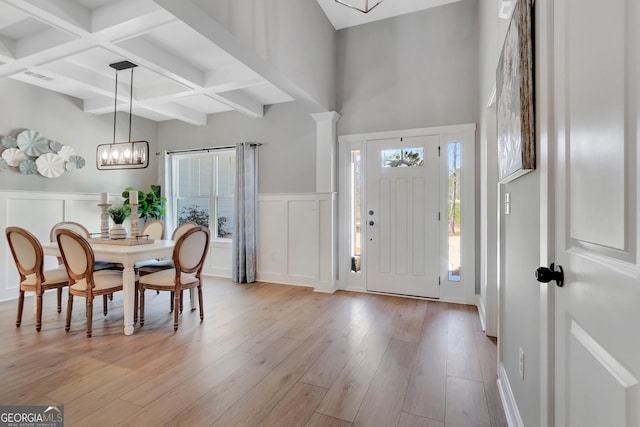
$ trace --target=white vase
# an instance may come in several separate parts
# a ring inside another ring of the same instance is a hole
[[[112,228],[110,230],[109,235],[111,239],[126,239],[128,233],[126,228],[121,224],[114,224]]]

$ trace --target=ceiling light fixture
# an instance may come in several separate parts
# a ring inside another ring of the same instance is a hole
[[[384,0],[374,0],[372,6],[369,6],[369,0],[353,0],[349,1],[341,0],[335,0],[335,2],[345,6],[359,11],[366,14],[368,13],[378,6]]]
[[[117,62],[108,65],[116,70],[114,104],[113,143],[101,144],[97,146],[96,155],[96,165],[98,170],[127,169],[132,169],[147,168],[149,160],[149,145],[147,141],[131,141],[132,123],[133,74],[134,70],[137,65],[128,61]],[[129,125],[128,142],[116,142],[117,107],[118,99],[118,72],[126,69],[131,69],[130,86],[129,111]]]

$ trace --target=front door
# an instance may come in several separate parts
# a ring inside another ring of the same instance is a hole
[[[625,426],[640,426],[640,297],[638,207],[638,154],[640,66],[640,7],[636,0],[555,0],[554,49],[555,120],[557,144],[555,174],[556,263],[564,267],[565,282],[563,287],[555,287],[555,425],[580,427]]]
[[[439,298],[439,265],[440,259],[439,208],[440,196],[439,135],[425,136],[367,141],[367,177],[366,208],[363,212],[362,217],[366,233],[366,260],[367,290],[398,294]]]

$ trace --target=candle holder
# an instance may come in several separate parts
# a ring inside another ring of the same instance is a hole
[[[131,210],[130,219],[131,226],[130,227],[130,236],[135,239],[139,234],[139,227],[138,208],[139,204],[135,203],[137,204],[131,204],[129,205]]]
[[[100,237],[105,239],[109,238],[109,216],[107,212],[111,204],[109,203],[101,203],[97,205],[101,208],[101,220]]]

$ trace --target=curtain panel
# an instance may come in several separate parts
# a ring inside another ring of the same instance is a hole
[[[234,201],[234,220],[232,242],[232,278],[235,283],[251,283],[256,281],[256,237],[257,173],[256,144],[250,143],[241,143],[236,145],[236,185]]]

